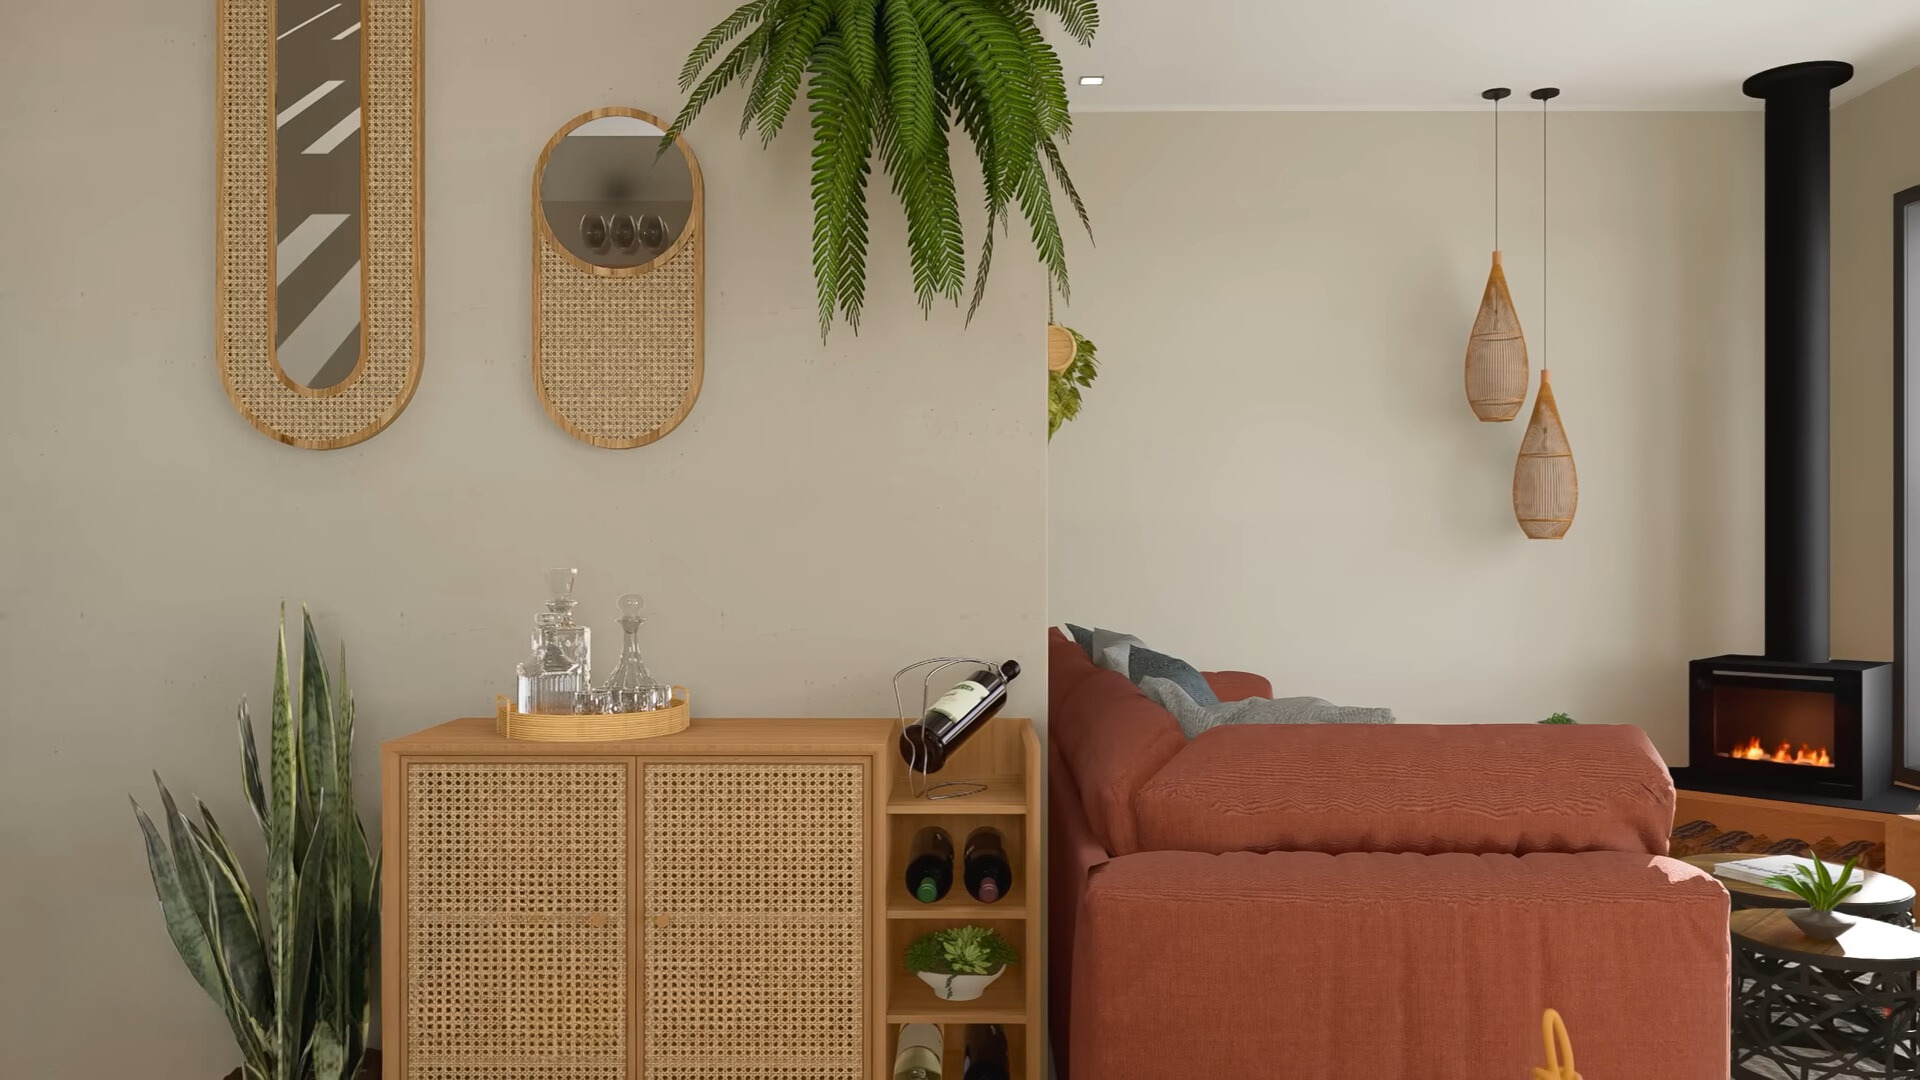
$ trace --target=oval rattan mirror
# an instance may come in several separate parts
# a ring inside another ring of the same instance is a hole
[[[532,366],[536,390],[547,413],[568,433],[597,447],[630,448],[653,442],[671,432],[691,410],[702,380],[703,200],[699,166],[684,138],[661,154],[664,126],[654,115],[614,106],[582,114],[558,130],[540,154],[533,177]]]
[[[218,178],[216,354],[229,398],[250,424],[279,441],[315,450],[351,445],[377,434],[404,409],[418,381],[421,361],[420,0],[218,0]]]

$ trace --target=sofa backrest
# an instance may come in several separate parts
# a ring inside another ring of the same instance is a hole
[[[1671,776],[1644,733],[1630,726],[1505,724],[1489,725],[1308,725],[1225,726],[1209,730],[1191,741],[1137,792],[1135,841],[1145,850],[1484,853],[1626,851],[1666,854],[1675,807]]]

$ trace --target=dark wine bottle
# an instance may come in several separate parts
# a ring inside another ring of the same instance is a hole
[[[1012,889],[1012,864],[1006,854],[1002,837],[998,830],[985,826],[975,829],[968,836],[963,851],[963,873],[967,891],[980,902],[993,903],[1003,898]]]
[[[1017,661],[1009,660],[1001,664],[997,673],[991,669],[980,669],[936,700],[920,720],[904,727],[898,748],[910,768],[930,773],[940,771],[951,752],[1000,711],[1005,702],[1009,683],[1021,670]]]
[[[975,1025],[965,1027],[962,1080],[1011,1080],[1007,1037],[999,1025]]]
[[[915,835],[910,849],[905,875],[906,890],[923,903],[932,903],[942,898],[949,892],[953,879],[953,846],[950,836],[940,827],[925,827]]]

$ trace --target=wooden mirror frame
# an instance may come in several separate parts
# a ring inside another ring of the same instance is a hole
[[[252,426],[280,442],[308,449],[332,449],[360,443],[381,431],[405,409],[417,385],[423,360],[422,45],[422,0],[358,0],[361,28],[360,227],[361,233],[360,356],[353,372],[338,384],[320,389],[302,386],[282,370],[275,349],[276,9],[276,0],[216,0],[217,185],[215,346],[222,380],[231,403]]]
[[[596,266],[579,258],[557,241],[541,204],[541,183],[552,155],[563,139],[583,124],[611,115],[637,118],[664,132],[669,125],[650,113],[627,107],[604,107],[581,114],[560,127],[540,152],[532,174],[531,365],[536,392],[545,411],[569,435],[595,446],[619,450],[647,445],[672,432],[694,408],[704,377],[704,196],[701,169],[685,137],[675,140],[689,170],[692,197],[687,223],[666,249],[647,263],[625,267]]]

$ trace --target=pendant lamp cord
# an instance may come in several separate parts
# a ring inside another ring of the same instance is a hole
[[[1493,103],[1493,144],[1494,150],[1493,167],[1494,179],[1493,188],[1494,242],[1493,247],[1497,252],[1500,248],[1499,242],[1500,168],[1499,137],[1500,133],[1498,116],[1499,98],[1494,98]]]
[[[1541,326],[1541,346],[1542,368],[1544,373],[1547,357],[1547,323],[1548,301],[1547,274],[1548,213],[1547,202],[1547,114],[1548,98],[1543,97],[1541,101],[1542,113],[1542,299]]]

